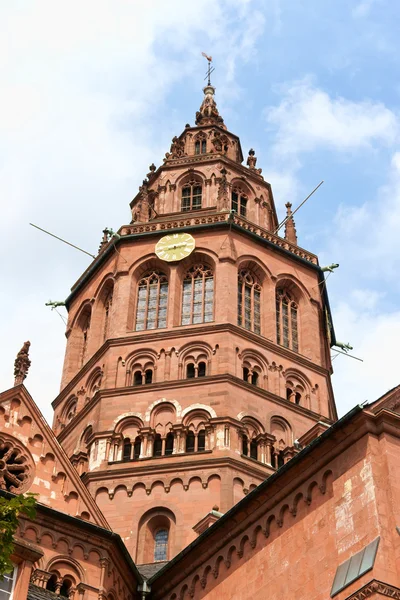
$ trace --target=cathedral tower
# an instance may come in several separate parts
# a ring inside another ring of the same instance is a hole
[[[276,235],[278,220],[270,184],[264,180],[253,149],[249,151],[245,167],[239,138],[228,131],[215,103],[215,88],[207,84],[194,126],[188,125],[174,140],[159,169],[153,165],[131,204],[132,220],[112,236],[106,230],[99,254],[73,287],[67,302],[68,311],[67,344],[61,391],[54,403],[54,431],[113,530],[120,534],[136,564],[171,559],[214,521],[332,423],[337,418],[330,379],[331,368],[329,346],[333,334],[324,278],[315,255],[299,247],[289,204],[285,238]]]

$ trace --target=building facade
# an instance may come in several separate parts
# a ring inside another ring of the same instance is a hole
[[[174,138],[160,168],[153,164],[131,204],[131,222],[116,233],[105,230],[99,254],[75,284],[66,302],[68,311],[67,342],[60,394],[53,400],[54,420],[50,430],[23,384],[29,364],[28,346],[22,349],[16,361],[16,386],[0,395],[0,487],[5,495],[30,491],[38,494],[38,513],[35,523],[22,516],[16,542],[14,574],[8,578],[8,598],[49,598],[55,596],[109,600],[143,598],[253,598],[258,592],[273,598],[359,598],[389,595],[400,598],[397,561],[398,547],[396,493],[397,389],[369,408],[357,408],[338,422],[331,384],[330,347],[335,341],[324,276],[316,256],[300,247],[289,203],[285,223],[279,223],[270,184],[264,180],[253,149],[249,151],[245,167],[239,138],[227,130],[216,104],[214,88],[208,84],[194,124]],[[368,584],[372,591],[348,595]]]

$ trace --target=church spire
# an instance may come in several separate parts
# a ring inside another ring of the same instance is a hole
[[[285,239],[289,242],[297,245],[297,235],[294,220],[292,216],[292,209],[291,211],[292,204],[289,202],[285,204],[287,210],[287,214],[285,226]]]
[[[225,129],[227,128],[224,124],[223,119],[220,115],[214,98],[215,92],[215,87],[211,85],[211,74],[214,70],[214,67],[211,67],[212,57],[203,52],[202,55],[208,60],[208,68],[206,76],[207,84],[203,90],[204,94],[204,98],[200,107],[200,110],[196,112],[196,125],[217,125]]]

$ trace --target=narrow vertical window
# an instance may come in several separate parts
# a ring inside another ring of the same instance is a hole
[[[138,370],[134,372],[133,385],[142,385],[142,372],[139,370]]]
[[[199,210],[202,206],[202,187],[200,182],[194,181],[184,185],[182,189],[181,204],[181,210],[184,211]]]
[[[14,568],[11,572],[4,574],[4,577],[2,581],[0,581],[0,598],[6,600],[10,600],[13,589],[15,574],[15,570]]]
[[[206,153],[206,140],[203,139],[201,142],[201,153],[204,154]]]
[[[145,372],[145,384],[151,384],[153,379],[153,372],[151,369],[147,369]]]
[[[253,459],[257,460],[258,458],[258,446],[256,441],[254,440],[252,440],[250,444],[250,457]]]
[[[209,322],[213,321],[214,280],[212,270],[204,264],[197,264],[190,268],[186,274],[183,283],[182,314],[181,324],[184,325]]]
[[[196,141],[195,144],[195,153],[196,155],[200,154],[200,141]]]
[[[246,195],[239,189],[235,188],[232,192],[231,197],[231,210],[237,213],[241,216],[246,217],[247,215],[247,204],[248,200]]]
[[[202,377],[206,376],[206,363],[204,362],[200,362],[198,365],[198,377]]]
[[[159,529],[155,534],[154,538],[155,542],[154,549],[154,561],[163,561],[167,560],[168,540],[168,533],[169,533],[167,529]]]
[[[86,360],[88,343],[90,329],[91,317],[91,312],[88,312],[83,318],[81,327],[82,331],[82,341],[80,361],[80,366],[82,366]]]
[[[104,306],[104,320],[103,341],[107,339],[109,332],[110,316],[113,298],[113,290],[111,290],[108,294],[105,301]]]
[[[186,368],[186,377],[189,378],[194,378],[195,376],[195,367],[194,363],[189,363]]]
[[[243,435],[242,438],[242,453],[244,456],[248,456],[248,439],[246,435]]]
[[[198,452],[205,451],[205,444],[206,434],[205,430],[200,430],[198,434]]]
[[[260,303],[261,287],[258,281],[250,271],[246,270],[240,270],[238,277],[238,325],[239,325],[260,335]]]
[[[187,434],[186,439],[186,452],[191,453],[189,452],[194,452],[195,448],[195,436],[193,431],[189,431]]]
[[[138,284],[138,295],[136,313],[136,331],[140,331],[148,329],[166,328],[167,322],[168,281],[166,276],[162,273],[158,271],[153,271],[142,278]]]
[[[139,459],[141,451],[141,439],[138,435],[135,439],[134,444],[134,448],[133,457],[135,460]]]
[[[165,454],[167,455],[171,455],[173,454],[174,442],[174,435],[171,431],[170,433],[168,433],[166,437]]]
[[[154,457],[161,456],[162,454],[162,441],[161,436],[160,434],[156,434],[154,441],[153,451],[153,455]]]
[[[282,289],[278,289],[276,296],[276,318],[277,340],[278,344],[298,352],[298,323],[297,318],[298,308],[296,303],[288,292]]]
[[[130,460],[131,456],[132,445],[130,441],[130,438],[126,438],[124,439],[123,450],[123,460]]]

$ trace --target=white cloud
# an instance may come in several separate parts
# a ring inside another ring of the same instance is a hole
[[[392,145],[399,135],[399,123],[397,115],[382,104],[366,100],[357,102],[341,97],[331,98],[328,93],[314,86],[311,77],[307,77],[286,87],[283,98],[278,106],[271,106],[266,109],[266,118],[269,126],[277,129],[274,151],[279,156],[297,156],[302,153],[315,151],[319,149],[330,149],[343,152],[353,151],[362,148],[370,148],[375,144]]]
[[[92,0],[72,0],[67,4],[44,0],[39,3],[23,0],[3,5],[0,10],[0,196],[3,205],[2,226],[2,243],[8,254],[2,271],[9,284],[0,299],[0,311],[3,316],[2,339],[8,341],[0,349],[0,389],[7,389],[13,383],[12,370],[14,357],[26,339],[30,339],[32,363],[27,386],[47,417],[51,420],[50,402],[58,393],[65,342],[63,322],[43,304],[50,298],[58,300],[66,297],[72,284],[87,266],[90,259],[29,227],[29,220],[96,254],[104,226],[116,228],[130,220],[129,203],[152,162],[159,163],[173,136],[181,131],[200,104],[205,64],[200,51],[212,52],[217,63],[216,80],[222,88],[225,80],[233,81],[237,62],[246,62],[252,58],[257,40],[264,29],[264,16],[258,13],[256,1],[201,0],[197,2],[152,0],[148,2]],[[184,92],[191,89],[197,81],[198,94],[185,116],[176,112]],[[173,109],[165,107],[171,93]],[[227,93],[222,99],[228,105],[230,100]]]
[[[372,9],[374,5],[375,5],[380,1],[378,0],[363,0],[357,4],[353,9],[352,12],[352,16],[355,18],[363,18],[368,16]]]

